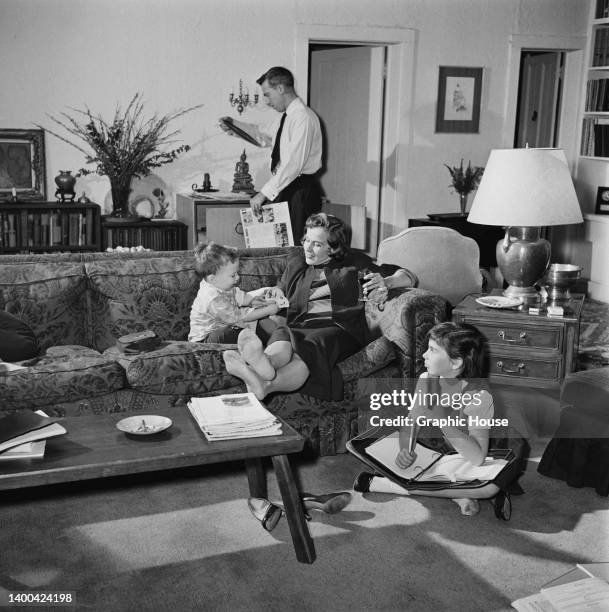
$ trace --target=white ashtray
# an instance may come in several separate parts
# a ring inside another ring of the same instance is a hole
[[[167,429],[172,425],[172,420],[164,416],[152,415],[138,415],[124,418],[115,425],[122,432],[134,435],[149,435],[158,433]]]

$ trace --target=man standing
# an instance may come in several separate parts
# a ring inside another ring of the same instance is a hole
[[[312,214],[321,211],[321,188],[316,174],[322,166],[322,138],[319,117],[295,94],[293,74],[284,67],[272,67],[256,81],[261,87],[266,103],[281,115],[280,119],[274,123],[273,128],[268,133],[260,127],[228,119],[234,124],[249,133],[263,146],[272,146],[271,161],[271,177],[256,195],[249,200],[254,214],[259,215],[261,206],[268,202],[288,202],[295,245],[299,243],[304,233],[305,220]],[[220,125],[227,133],[232,134],[229,123],[221,121]]]

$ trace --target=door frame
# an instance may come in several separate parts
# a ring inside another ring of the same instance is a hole
[[[586,36],[570,37],[539,34],[541,35],[511,35],[509,40],[508,67],[506,78],[504,117],[505,117],[502,135],[502,147],[513,148],[518,100],[518,83],[520,75],[520,63],[522,50],[565,52],[564,74],[562,94],[561,114],[559,124],[558,148],[563,148],[571,167],[577,158],[579,132],[578,121],[583,81],[585,77],[584,62],[584,51],[586,47]]]
[[[416,30],[401,28],[374,28],[350,26],[310,25],[296,25],[294,74],[298,91],[303,99],[308,99],[309,44],[337,43],[387,47],[387,67],[385,97],[385,120],[383,130],[383,158],[381,166],[379,209],[376,219],[371,219],[368,245],[374,253],[380,240],[395,233],[396,229],[405,227],[408,165],[408,154],[412,140],[412,125],[411,120],[414,91]]]
[[[549,143],[541,146],[552,147],[556,146],[557,139],[560,135],[560,128],[559,124],[563,109],[562,100],[562,93],[564,78],[564,64],[566,57],[566,51],[557,51],[522,49],[521,56],[517,117],[514,139],[514,147],[519,141],[526,143],[526,139],[521,139],[521,135],[525,132],[530,120],[531,107],[527,103],[533,101],[531,81],[535,80],[526,73],[538,60],[552,56],[553,84],[551,106],[547,108],[540,108],[540,115],[546,117],[546,112],[551,111],[551,119]],[[533,102],[539,102],[539,96],[547,92],[539,90],[539,95]],[[535,127],[538,136],[541,123],[536,123]],[[535,136],[536,147],[540,146],[537,142],[537,136]]]

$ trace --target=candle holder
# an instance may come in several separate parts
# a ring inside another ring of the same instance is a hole
[[[234,108],[235,106],[237,111],[240,115],[248,106],[253,106],[257,104],[259,98],[258,94],[253,94],[253,100],[250,100],[249,92],[247,88],[243,89],[243,82],[240,78],[239,82],[239,86],[238,95],[235,95],[233,91],[229,95],[229,102]]]

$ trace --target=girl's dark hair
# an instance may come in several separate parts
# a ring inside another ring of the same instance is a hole
[[[209,244],[200,243],[194,248],[195,264],[196,270],[203,278],[207,278],[210,274],[217,274],[220,269],[228,263],[233,263],[239,259],[237,249],[210,242]]]
[[[487,378],[489,367],[489,357],[487,341],[481,332],[473,325],[464,323],[444,322],[433,327],[427,335],[445,349],[451,359],[461,358],[463,362],[462,370],[458,377],[466,379]]]
[[[305,235],[307,229],[311,229],[320,227],[324,229],[328,232],[328,244],[330,248],[330,259],[342,259],[348,251],[351,239],[351,232],[347,225],[339,218],[333,215],[325,213],[316,213],[308,217],[305,223]]]

